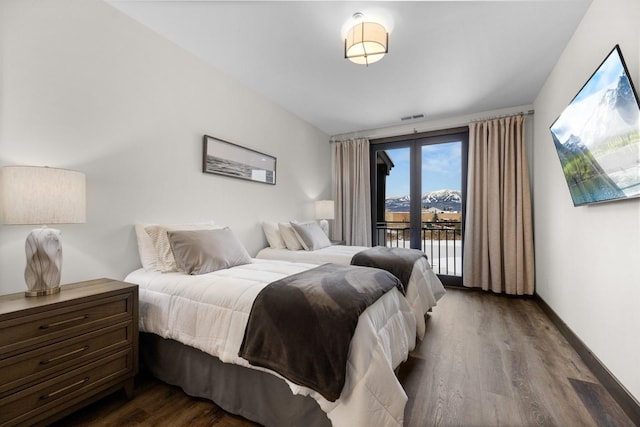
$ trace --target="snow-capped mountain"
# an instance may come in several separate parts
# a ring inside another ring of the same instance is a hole
[[[460,212],[462,201],[461,192],[458,190],[451,190],[443,189],[425,193],[422,197],[422,208],[435,208],[444,211]],[[410,197],[405,195],[406,196],[395,196],[387,197],[385,202],[386,210],[393,212],[408,212],[410,209]]]
[[[580,131],[579,136],[585,146],[592,150],[596,149],[599,145],[609,143],[611,137],[628,135],[630,131],[633,131],[638,119],[638,108],[628,79],[624,75],[619,78],[618,83],[616,87],[605,91],[600,101],[593,109],[584,126]]]
[[[385,206],[387,211],[398,212],[409,212],[410,200],[409,196],[391,196],[386,198],[385,202]]]

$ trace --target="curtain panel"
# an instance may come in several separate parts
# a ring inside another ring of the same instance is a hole
[[[332,143],[333,193],[336,206],[336,216],[332,233],[332,238],[336,240],[344,240],[347,245],[371,246],[371,207],[369,149],[369,139],[362,138]]]
[[[516,295],[532,295],[534,291],[534,260],[531,200],[524,136],[524,117],[519,115],[471,123],[469,127],[469,157],[463,269],[463,285],[469,287],[477,287],[495,292]]]

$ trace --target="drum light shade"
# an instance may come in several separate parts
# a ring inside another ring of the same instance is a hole
[[[315,202],[315,215],[316,219],[335,219],[334,204],[334,200],[319,200]]]
[[[48,224],[85,223],[86,205],[85,177],[83,173],[70,170],[45,167],[27,166],[7,166],[2,169],[2,219],[5,224],[32,224],[39,225]]]
[[[380,24],[372,22],[362,22],[353,26],[349,31],[345,40],[345,57],[354,63],[368,65],[379,61],[388,51],[388,33],[385,28]]]

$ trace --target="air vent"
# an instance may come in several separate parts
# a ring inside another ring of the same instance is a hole
[[[415,119],[424,118],[424,114],[415,114],[417,115],[407,116],[401,117],[402,122],[403,121]]]

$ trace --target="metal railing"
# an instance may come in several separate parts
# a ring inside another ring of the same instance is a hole
[[[421,222],[421,241],[422,251],[426,254],[433,269],[438,274],[456,276],[462,276],[462,246],[461,221],[438,221],[436,222]],[[408,222],[390,221],[376,223],[377,244],[381,246],[410,248],[410,228]]]

